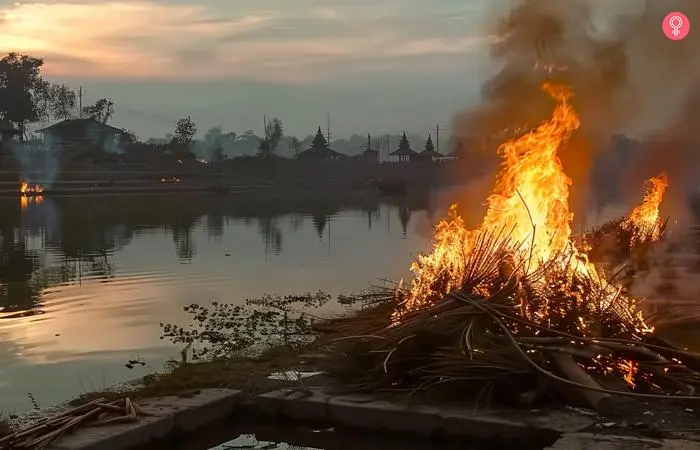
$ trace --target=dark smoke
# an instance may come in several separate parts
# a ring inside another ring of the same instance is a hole
[[[693,143],[697,143],[688,115],[694,99],[700,98],[700,29],[694,30],[682,41],[669,41],[661,30],[662,19],[671,11],[682,11],[693,21],[700,20],[700,0],[523,0],[512,2],[513,7],[499,17],[494,29],[499,39],[491,48],[491,55],[499,70],[483,87],[481,105],[456,116],[454,128],[467,160],[484,157],[483,152],[495,159],[497,145],[544,120],[551,114],[553,103],[539,88],[545,80],[557,81],[572,87],[575,94],[574,104],[581,117],[582,127],[560,153],[567,174],[573,179],[572,200],[578,216],[588,207],[590,169],[595,159],[611,147],[611,136],[623,134],[640,142],[629,160],[624,161],[614,171],[611,183],[623,183],[633,202],[640,194],[642,180],[666,169],[672,185],[685,185],[691,169],[687,158]],[[668,152],[679,142],[684,143],[677,152]],[[593,186],[592,190],[610,188],[605,186]]]

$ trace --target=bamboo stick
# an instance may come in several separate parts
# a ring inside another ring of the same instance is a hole
[[[24,436],[31,434],[40,429],[42,429],[60,419],[63,419],[72,415],[78,412],[81,412],[88,409],[98,403],[105,401],[105,398],[99,398],[92,401],[74,408],[67,410],[39,421],[35,424],[26,429],[11,434],[0,439],[0,445],[16,440],[16,435],[20,435]]]
[[[599,390],[603,390],[601,386],[577,364],[575,360],[569,355],[557,352],[554,352],[549,355],[551,360],[554,364],[570,381]],[[592,409],[600,411],[607,408],[611,399],[611,395],[603,392],[565,385],[565,391],[574,392]]]

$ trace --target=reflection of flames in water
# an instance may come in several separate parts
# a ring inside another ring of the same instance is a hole
[[[160,181],[162,183],[178,183],[181,181],[180,179],[176,177],[172,177],[168,178],[163,177]]]
[[[23,195],[20,198],[20,204],[22,209],[26,209],[29,205],[38,205],[43,203],[43,196],[38,194],[34,194],[36,195],[29,195],[31,196]]]
[[[39,184],[30,184],[26,182],[23,178],[20,182],[20,186],[19,191],[22,195],[22,196],[26,196],[39,195],[44,193],[44,187]]]
[[[502,161],[495,186],[488,200],[488,209],[480,227],[470,231],[452,205],[449,216],[436,226],[432,253],[419,255],[411,267],[414,275],[410,290],[393,317],[396,322],[407,312],[427,305],[462,287],[464,281],[470,274],[466,273],[468,258],[483,250],[484,240],[501,232],[514,244],[510,245],[511,267],[517,276],[529,275],[538,269],[553,267],[564,270],[571,277],[602,279],[602,273],[590,262],[583,251],[575,247],[571,237],[571,223],[573,215],[568,206],[569,190],[572,181],[565,173],[557,152],[580,125],[578,116],[569,101],[572,94],[568,88],[547,83],[542,88],[557,101],[552,117],[521,137],[506,142],[497,149]],[[600,311],[605,311],[612,303],[621,304],[637,332],[650,332],[636,306],[636,301],[620,293],[620,289],[609,283],[599,295],[571,294],[582,304],[587,315],[594,316]],[[663,188],[656,188],[644,200],[644,204],[633,211],[628,220],[637,224],[642,220],[658,219],[658,206],[663,194]],[[549,310],[547,304],[528,305],[522,312],[528,319],[547,324]],[[581,334],[591,334],[587,323],[594,318],[579,318]],[[649,181],[652,186],[665,186],[665,178],[656,178]],[[473,286],[469,289],[477,293],[481,291],[481,286]]]

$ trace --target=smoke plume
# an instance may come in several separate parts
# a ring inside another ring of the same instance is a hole
[[[609,149],[612,135],[623,134],[642,143],[635,151],[631,161],[625,161],[614,182],[634,186],[634,196],[638,197],[642,180],[666,169],[672,185],[683,185],[689,174],[687,159],[691,142],[698,143],[688,119],[693,110],[699,112],[696,99],[700,99],[700,31],[692,30],[683,41],[670,41],[662,32],[662,21],[669,12],[681,11],[692,20],[700,20],[700,2],[696,0],[513,0],[511,9],[501,13],[495,25],[495,33],[499,38],[490,50],[499,71],[483,85],[481,105],[456,115],[453,128],[468,161],[469,153],[482,152],[495,156],[498,144],[536,125],[551,114],[553,103],[539,88],[546,79],[563,83],[573,88],[575,96],[573,103],[581,117],[581,128],[559,155],[573,183],[572,199],[576,212],[581,212],[587,203],[591,166],[597,155]]]

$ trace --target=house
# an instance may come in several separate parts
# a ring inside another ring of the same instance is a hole
[[[64,120],[36,131],[43,136],[44,145],[50,148],[80,148],[97,146],[107,151],[116,150],[119,144],[119,140],[125,131],[90,118]]]
[[[299,153],[296,158],[300,160],[311,161],[326,161],[346,158],[346,155],[335,151],[329,148],[328,143],[319,126],[317,133],[314,137],[310,148]]]
[[[397,157],[399,163],[409,162],[417,160],[419,157],[417,152],[411,148],[405,132],[404,132],[399,144],[398,148],[394,152],[390,153],[390,156]]]
[[[427,140],[425,144],[424,150],[419,153],[417,159],[424,162],[432,162],[438,159],[443,157],[443,155],[435,150],[435,146],[434,145],[430,133]]]

